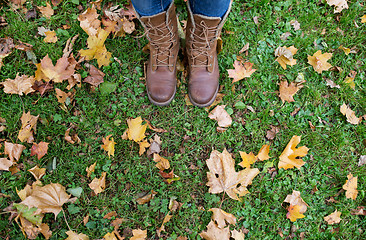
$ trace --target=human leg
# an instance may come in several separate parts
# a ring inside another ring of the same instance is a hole
[[[231,2],[230,0],[190,0],[189,3],[193,14],[198,14],[209,17],[224,17],[224,16],[229,9]]]
[[[172,0],[131,0],[133,6],[135,10],[141,17],[146,16],[150,16],[158,14],[167,10],[167,9],[172,2]]]

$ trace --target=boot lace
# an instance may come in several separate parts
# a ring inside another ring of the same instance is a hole
[[[170,55],[170,51],[173,47],[175,42],[176,42],[175,38],[175,34],[173,31],[173,26],[171,22],[166,23],[164,22],[160,24],[155,26],[149,23],[147,25],[147,35],[150,41],[150,46],[154,48],[156,52],[151,56],[156,59],[157,64],[153,64],[154,67],[160,67],[158,66],[164,67],[166,66],[171,67],[175,65],[169,63],[169,57],[175,57]],[[172,28],[169,28],[170,24]]]
[[[202,30],[203,31],[195,31],[198,32],[202,32],[199,34],[195,33],[192,28],[191,30],[192,38],[192,47],[191,51],[192,59],[194,64],[190,65],[193,67],[211,67],[212,63],[210,65],[208,59],[213,57],[210,53],[212,46],[213,42],[216,40],[217,28],[218,27],[208,27],[206,23],[202,20],[199,26]]]

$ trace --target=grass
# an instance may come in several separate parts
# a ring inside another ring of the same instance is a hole
[[[223,134],[216,131],[217,122],[209,119],[206,110],[185,105],[184,97],[187,92],[187,81],[183,80],[172,103],[167,107],[158,107],[149,103],[143,80],[143,65],[148,56],[140,50],[148,41],[144,38],[135,38],[144,34],[141,25],[133,34],[120,38],[109,38],[106,42],[107,49],[122,62],[121,67],[114,59],[108,67],[101,68],[106,75],[104,81],[118,84],[116,91],[104,96],[99,90],[93,91],[85,84],[76,89],[74,103],[68,106],[68,112],[62,111],[53,92],[41,97],[37,94],[22,96],[5,94],[0,88],[0,116],[6,119],[6,131],[0,133],[0,139],[19,143],[17,136],[23,111],[30,111],[32,115],[40,115],[35,142],[45,141],[50,143],[48,153],[41,160],[30,156],[31,144],[21,143],[26,146],[21,158],[22,170],[13,176],[10,172],[0,172],[0,191],[10,197],[0,197],[0,209],[4,208],[15,202],[20,202],[15,189],[22,189],[34,179],[27,170],[36,165],[44,167],[56,160],[56,169],[47,172],[41,181],[45,184],[58,182],[67,188],[82,187],[84,192],[74,204],[64,204],[67,222],[75,232],[87,234],[91,239],[101,238],[114,229],[109,225],[111,221],[102,217],[110,211],[116,211],[119,218],[125,219],[120,228],[120,234],[130,238],[132,228],[148,229],[148,239],[158,239],[156,232],[168,211],[169,200],[174,198],[183,205],[165,225],[166,231],[162,233],[161,239],[175,239],[179,236],[185,236],[189,239],[199,239],[198,234],[205,229],[211,218],[210,208],[219,207],[222,195],[208,194],[205,161],[213,149],[221,151],[226,147],[239,163],[239,151],[257,152],[265,142],[271,144],[271,154],[275,169],[274,173],[261,172],[254,180],[242,202],[235,201],[225,196],[222,209],[237,216],[237,229],[248,229],[246,237],[250,239],[278,239],[289,237],[299,239],[302,232],[306,239],[362,239],[365,234],[366,220],[364,216],[351,215],[350,210],[365,205],[365,166],[357,166],[360,155],[366,155],[366,129],[365,120],[358,125],[351,125],[339,111],[341,105],[346,102],[359,116],[366,115],[365,69],[366,57],[365,33],[366,25],[360,23],[360,17],[366,14],[362,1],[349,1],[349,8],[336,15],[326,1],[291,0],[278,1],[261,0],[246,2],[236,0],[222,33],[223,49],[219,56],[223,102],[233,118],[233,124]],[[3,4],[0,13],[9,24],[1,29],[0,37],[8,37],[32,44],[38,61],[48,54],[54,62],[61,57],[63,48],[68,38],[80,33],[74,47],[74,55],[80,49],[85,49],[87,36],[79,26],[77,2],[65,0],[55,8],[55,15],[49,20],[39,16],[26,21],[22,12],[12,10],[7,4]],[[139,156],[137,144],[120,138],[127,127],[126,119],[139,117],[149,120],[156,127],[166,129],[168,133],[158,133],[148,130],[148,139],[158,134],[163,142],[161,155],[169,159],[172,167],[180,179],[169,186],[161,180],[153,161],[145,155]],[[299,170],[285,170],[277,168],[279,156],[293,135],[302,135],[300,146],[306,145],[310,150],[305,158],[306,164]],[[1,71],[0,82],[15,77],[17,73],[33,75],[36,69],[23,52],[16,50],[5,59]],[[240,55],[252,63],[257,70],[251,77],[236,83],[234,92],[226,69],[231,69],[240,49],[247,43],[251,44],[248,56]],[[303,199],[309,206],[304,218],[293,223],[286,219],[287,205],[282,202],[294,190],[300,191]],[[302,72],[307,82],[295,96],[295,102],[283,104],[278,97],[279,79],[292,81]],[[307,55],[312,55],[318,50],[334,53],[329,63],[342,68],[344,72],[328,71],[318,75],[307,62]],[[279,46],[292,46],[299,49],[295,57],[298,63],[284,71],[275,60],[274,51]],[[8,221],[9,214],[0,213],[0,238],[5,239],[25,239],[15,221]],[[92,195],[85,169],[96,161],[97,165],[91,179],[107,172],[107,186],[104,192],[96,196]],[[53,215],[47,213],[44,220],[53,232],[51,239],[65,239],[68,228],[60,213],[55,220]],[[357,200],[346,199],[342,186],[350,173],[359,178]],[[58,43],[45,44],[36,29],[41,26],[57,29]],[[113,134],[116,144],[116,156],[109,158],[101,147],[102,137]],[[72,123],[82,143],[72,145],[63,139],[64,133]],[[159,192],[150,203],[142,205],[135,204],[138,194],[152,190]],[[328,226],[323,217],[337,210],[342,212],[342,222]],[[357,71],[354,90],[342,82],[352,69]],[[279,132],[271,142],[264,137],[271,126],[278,126]],[[184,2],[180,0],[176,2],[180,20],[187,18]],[[357,50],[347,56],[337,48],[341,45]],[[340,89],[330,88],[325,81],[326,77],[341,85]],[[294,31],[290,20],[298,20],[302,29]],[[45,5],[43,1],[26,2],[26,7]],[[292,33],[285,42],[279,38],[284,32]],[[66,31],[59,28],[65,23],[72,27]],[[262,171],[265,163],[259,162],[254,165]],[[88,214],[90,219],[86,226],[81,222]],[[67,83],[55,85],[65,91]],[[80,1],[80,5],[86,8],[86,1]],[[315,130],[310,129],[309,122],[315,126]],[[257,25],[252,19],[259,16]],[[247,110],[248,105],[253,108],[254,112]],[[337,202],[328,202],[332,196]],[[290,115],[297,108],[297,115]],[[85,74],[84,66],[79,72]]]

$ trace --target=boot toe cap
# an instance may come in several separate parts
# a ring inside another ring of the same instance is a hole
[[[218,88],[218,86],[213,87],[215,86],[207,87],[209,86],[204,86],[198,87],[200,86],[191,86],[189,92],[189,96],[191,101],[193,105],[200,107],[205,107],[211,105],[212,103],[215,99],[217,94]]]
[[[171,102],[174,97],[175,93],[175,88],[169,88],[158,86],[153,86],[149,88],[148,89],[148,94],[150,101],[154,104],[159,106],[163,106],[167,105]]]

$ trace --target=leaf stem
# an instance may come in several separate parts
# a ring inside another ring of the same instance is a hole
[[[70,231],[72,231],[67,221],[65,213],[63,209],[62,207],[62,209],[63,215],[66,223]]]

